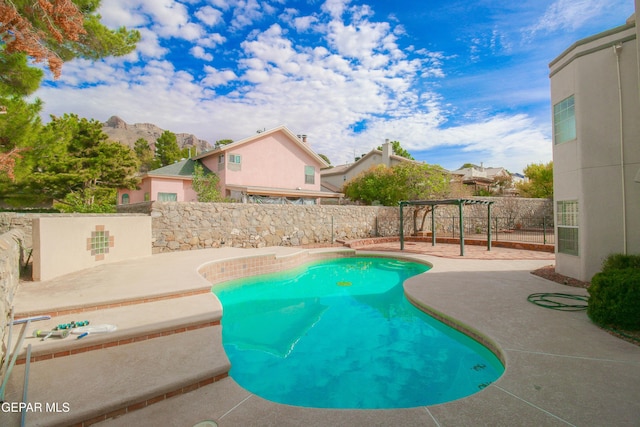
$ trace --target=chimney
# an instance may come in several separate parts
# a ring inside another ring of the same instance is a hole
[[[302,139],[303,144],[304,143],[307,143],[307,136],[308,135],[305,134],[301,135]]]
[[[391,144],[390,146],[389,139],[385,139],[385,143],[382,146],[382,163],[385,165],[389,167],[391,166],[390,161],[390,157],[392,153]]]

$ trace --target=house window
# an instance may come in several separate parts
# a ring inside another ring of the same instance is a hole
[[[228,170],[233,171],[240,171],[241,169],[241,156],[237,154],[229,154],[228,157],[228,164],[227,166]]]
[[[224,154],[222,154],[218,156],[218,164],[224,164]]]
[[[553,109],[554,143],[556,145],[561,143],[576,139],[576,127],[575,110],[574,97],[573,95],[565,99],[554,105]]]
[[[159,192],[158,195],[158,201],[163,202],[177,201],[177,193],[167,193]]]
[[[311,166],[305,166],[305,184],[314,184],[315,182],[315,167]]]
[[[129,194],[125,194],[127,193],[123,194],[122,195],[121,200],[121,204],[129,204],[130,202],[130,198]]]
[[[579,233],[578,220],[578,201],[557,201],[557,218],[558,252],[571,255],[578,255],[578,237]]]

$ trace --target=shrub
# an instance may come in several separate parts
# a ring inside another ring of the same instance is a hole
[[[615,269],[624,269],[631,268],[640,269],[640,255],[611,254],[613,255],[608,256],[603,263],[602,270],[604,272]]]
[[[601,326],[630,330],[640,330],[640,268],[629,268],[617,269],[610,266],[593,277],[589,289],[589,295],[587,314],[593,322]]]

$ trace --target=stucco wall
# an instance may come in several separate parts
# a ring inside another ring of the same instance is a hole
[[[285,130],[263,133],[246,142],[239,141],[224,147],[222,152],[213,150],[210,154],[201,154],[201,160],[205,166],[218,174],[220,178],[220,190],[223,196],[230,196],[230,192],[236,186],[262,187],[294,190],[298,188],[305,190],[320,191],[320,169],[322,165],[318,159],[314,158],[307,143],[303,143]],[[315,170],[313,183],[307,183],[305,179],[305,166],[313,166]],[[230,155],[239,155],[241,159],[239,164],[230,164],[229,159]],[[224,154],[224,164],[218,164],[219,154]]]
[[[0,235],[0,322],[2,322],[0,328],[0,341],[2,344],[0,351],[0,362],[4,362],[4,358],[7,353],[5,337],[8,331],[8,325],[10,321],[11,314],[10,314],[14,296],[18,287],[20,275],[20,268],[23,250],[22,252],[21,248],[24,237],[22,232],[18,230],[11,231]],[[4,372],[1,373],[3,364],[0,364],[0,377],[4,377]]]
[[[136,190],[118,189],[118,203],[122,204],[122,194],[129,194],[130,198],[128,203],[137,203],[144,202],[145,198],[145,194],[148,194],[149,200],[158,200],[158,193],[175,193],[178,201],[197,201],[197,195],[191,185],[191,179],[172,179],[157,177],[145,177],[140,184],[140,188]]]
[[[366,154],[365,156],[345,170],[338,173],[332,173],[331,169],[325,170],[325,172],[322,176],[322,181],[333,186],[341,190],[344,184],[374,166],[381,164],[387,164],[387,160],[385,158],[384,151],[380,151],[376,150]],[[396,156],[388,158],[388,166],[395,166],[407,160]],[[391,146],[386,148],[391,150]],[[383,143],[383,149],[386,147]]]
[[[639,76],[636,28],[630,23],[578,41],[550,64],[552,106],[574,94],[575,106],[576,139],[554,145],[554,196],[556,201],[578,201],[578,255],[556,253],[556,271],[588,282],[600,270],[603,260],[612,253],[638,253],[640,249],[640,186],[633,180],[640,166],[640,145],[636,143],[640,134],[640,98],[636,96]]]
[[[151,222],[149,216],[139,215],[126,216],[110,215],[74,215],[70,216],[50,216],[33,219],[33,279],[37,281],[49,279],[82,269],[119,261],[151,255]]]

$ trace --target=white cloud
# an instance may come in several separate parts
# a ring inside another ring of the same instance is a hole
[[[357,25],[346,25],[340,21],[332,21],[329,25],[329,32],[328,37],[329,41],[339,54],[351,58],[355,58],[365,63],[373,56],[375,50],[380,48],[380,42],[382,38],[388,34],[389,26],[387,23],[364,23]]]
[[[232,28],[238,30],[249,26],[261,19],[264,13],[274,12],[272,8],[271,8],[265,3],[260,4],[257,0],[239,0],[236,4],[233,13],[233,17],[231,23]]]
[[[139,29],[141,36],[141,41],[137,45],[136,51],[143,55],[144,57],[149,58],[159,58],[167,54],[170,51],[166,48],[161,46],[160,41],[156,33],[146,28]]]
[[[406,36],[405,28],[394,23],[374,21],[372,8],[352,5],[349,0],[328,0],[314,13],[303,17],[294,9],[275,8],[264,0],[207,0],[191,18],[184,4],[168,0],[111,0],[105,14],[110,22],[122,21],[130,26],[138,26],[143,36],[135,55],[93,63],[77,60],[66,64],[59,86],[44,86],[37,93],[45,102],[45,115],[72,112],[102,120],[116,113],[129,123],[150,122],[175,132],[190,132],[210,141],[245,138],[259,129],[285,124],[295,132],[308,134],[314,150],[328,155],[334,164],[347,162],[381,144],[385,138],[397,139],[410,151],[422,152],[440,147],[462,147],[471,156],[486,156],[478,161],[515,170],[522,159],[550,159],[550,148],[544,127],[525,114],[506,114],[496,117],[458,115],[454,124],[449,123],[452,106],[433,89],[433,82],[444,77],[451,55],[411,46],[403,48],[399,45]],[[168,61],[168,48],[176,39],[187,40],[179,45],[194,56],[211,63],[190,62],[186,67]],[[497,48],[504,43],[496,30],[489,35],[478,36],[477,49]],[[350,131],[357,122],[367,130],[359,134]],[[267,16],[281,20],[263,28]],[[511,90],[511,98],[534,95]],[[303,45],[302,38],[313,39],[311,44]],[[217,33],[207,33],[214,25]],[[223,18],[230,19],[225,27]]]
[[[196,43],[199,46],[209,48],[214,48],[225,43],[227,39],[219,33],[212,33],[202,37],[197,40]]]
[[[212,54],[205,51],[203,47],[199,46],[195,46],[190,49],[191,56],[192,55],[196,58],[204,60],[209,62],[213,60],[213,56]]]
[[[224,0],[208,0],[209,3],[217,8],[221,9],[222,10],[227,10],[233,2],[232,1]]]
[[[237,75],[231,70],[218,70],[213,67],[209,66],[205,66],[206,77],[201,82],[205,87],[212,88],[225,85],[233,80],[237,79]]]
[[[526,37],[531,37],[537,33],[549,33],[561,30],[574,30],[582,26],[588,21],[602,14],[604,9],[613,6],[609,0],[556,0],[547,8],[543,16],[535,23],[524,30]]]
[[[350,2],[350,0],[326,0],[322,6],[322,10],[330,14],[333,19],[340,20],[347,6]]]
[[[304,16],[302,17],[298,17],[293,20],[293,25],[297,31],[303,32],[309,30],[312,26],[318,22],[317,17],[311,16]]]
[[[207,26],[212,27],[216,25],[222,21],[222,11],[219,10],[207,5],[203,7],[196,11],[195,16],[201,21],[207,25]]]

